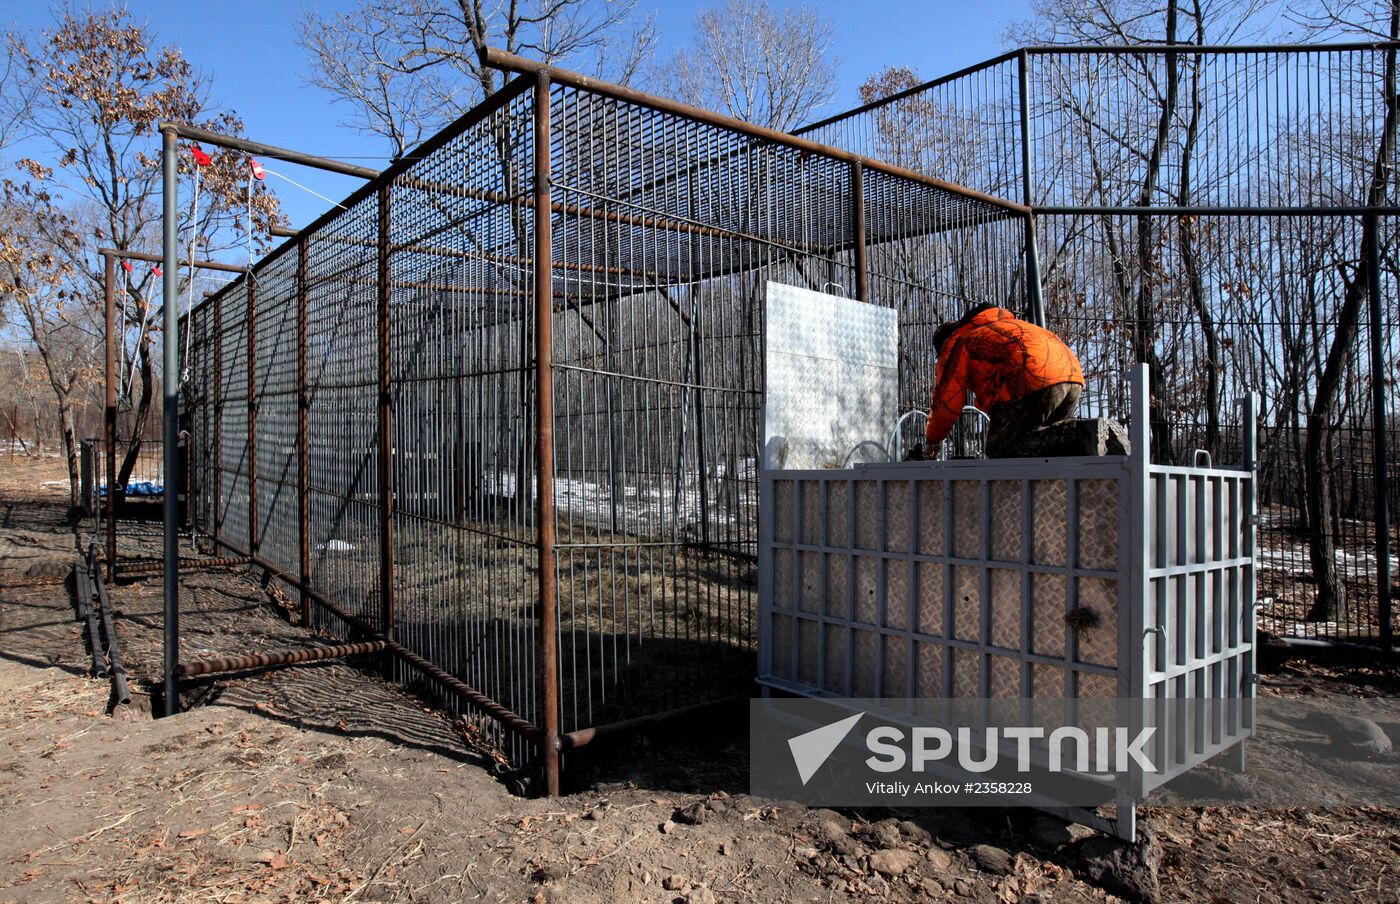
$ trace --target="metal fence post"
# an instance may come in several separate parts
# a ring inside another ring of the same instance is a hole
[[[391,290],[389,261],[391,197],[389,184],[385,184],[378,189],[378,210],[377,239],[378,245],[376,327],[378,350],[377,444],[378,448],[379,534],[380,558],[379,581],[382,631],[391,642],[395,636],[395,601],[394,597],[392,419],[390,362],[391,344],[390,303]]]
[[[223,366],[223,320],[222,313],[223,293],[219,292],[213,298],[213,407],[212,474],[212,534],[217,556],[221,533],[221,524],[223,516],[222,495],[222,421],[224,404],[222,394]]]
[[[1045,326],[1045,316],[1034,215],[1033,211],[1025,213],[1024,226],[1025,282],[1027,290],[1027,298],[1032,322],[1040,326]],[[1029,120],[1028,74],[1029,54],[1023,49],[1018,55],[1018,82],[1023,206],[1031,209],[1033,201]]]
[[[115,481],[116,406],[115,365],[116,346],[115,289],[115,256],[104,253],[105,288],[104,293],[105,330],[104,397],[103,421],[104,425],[104,447],[103,454],[106,472],[107,490],[104,505],[106,517],[106,573],[109,584],[114,580],[116,564]]]
[[[1391,583],[1389,489],[1384,335],[1385,331],[1381,281],[1379,217],[1373,212],[1365,215],[1364,220],[1368,250],[1366,262],[1370,310],[1370,344],[1373,421],[1373,455],[1377,575],[1379,638],[1382,649],[1389,652],[1394,642]]]
[[[560,795],[560,721],[558,674],[557,599],[555,552],[553,445],[552,324],[553,305],[550,101],[551,83],[549,73],[540,72],[535,91],[534,128],[534,319],[536,363],[536,417],[537,533],[539,579],[538,622],[542,692],[542,748],[545,791],[550,796]]]
[[[163,502],[164,666],[163,685],[165,716],[179,713],[180,705],[176,672],[179,656],[178,500],[175,488],[178,482],[178,449],[179,433],[178,410],[180,383],[178,304],[178,183],[176,133],[171,129],[162,131],[163,219],[162,223],[163,281],[163,370],[164,498]],[[109,497],[115,489],[109,485]]]
[[[247,446],[248,532],[249,554],[256,557],[259,553],[257,469],[257,410],[256,387],[257,346],[256,339],[256,282],[253,274],[250,270],[245,278],[247,293],[245,312],[246,334],[246,426]]]
[[[297,455],[299,568],[299,616],[302,627],[310,626],[309,574],[310,568],[308,415],[309,403],[307,385],[307,239],[303,237],[297,245],[297,281],[296,312],[297,357],[296,362],[298,401],[296,449]]]

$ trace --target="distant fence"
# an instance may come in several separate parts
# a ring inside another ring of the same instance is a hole
[[[1277,634],[1390,642],[1395,628],[1389,580],[1396,527],[1384,517],[1400,506],[1397,393],[1400,358],[1400,209],[1394,205],[1396,152],[1395,45],[1385,43],[1294,47],[1045,47],[1015,51],[799,130],[808,137],[1022,201],[1033,209],[1047,321],[1070,340],[1085,362],[1090,408],[1122,413],[1131,363],[1153,365],[1154,460],[1183,461],[1198,447],[1220,456],[1238,441],[1238,416],[1222,402],[1250,391],[1262,392],[1260,626]]]

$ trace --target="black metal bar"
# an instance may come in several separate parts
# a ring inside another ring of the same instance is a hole
[[[107,490],[104,505],[106,517],[106,566],[108,580],[112,578],[117,561],[116,542],[116,468],[115,457],[116,435],[116,370],[115,257],[112,253],[104,251],[104,314],[105,318],[104,339],[104,408],[103,413],[104,435],[104,456]]]
[[[180,663],[177,669],[178,677],[185,678],[214,673],[239,671],[283,665],[300,664],[381,652],[387,648],[387,642],[383,640],[370,641],[284,651],[277,651],[206,659]]]
[[[378,201],[377,309],[376,318],[378,396],[377,407],[379,566],[379,586],[381,609],[381,630],[391,641],[395,636],[394,563],[393,534],[393,463],[391,360],[390,251],[391,206],[390,185],[379,188]]]
[[[231,136],[185,124],[163,121],[160,125],[160,129],[181,137],[212,145],[245,152],[266,158],[282,160],[304,166],[365,179],[375,179],[380,171],[331,159],[250,140]]]
[[[307,593],[310,583],[309,466],[308,429],[309,399],[307,385],[307,254],[306,240],[298,243],[296,311],[297,354],[296,359],[297,385],[297,428],[296,445],[297,459],[299,574],[298,587],[300,624],[307,628],[310,623],[310,601]]]
[[[866,222],[864,184],[864,166],[858,161],[851,163],[852,229],[853,262],[855,273],[856,298],[863,302],[869,302],[869,272],[866,233]]]
[[[552,797],[560,794],[560,725],[556,567],[555,552],[552,338],[553,304],[551,170],[551,73],[545,70],[536,72],[534,120],[534,301],[536,373],[536,442],[538,585],[538,642],[541,668],[543,737],[541,743],[546,794]]]
[[[114,703],[120,705],[130,704],[130,695],[127,683],[127,674],[121,658],[118,638],[115,631],[111,606],[105,581],[103,580],[98,562],[97,548],[95,544],[89,548],[88,569],[96,588],[101,614],[101,625],[106,638],[106,653],[110,665],[109,672],[112,679]]]
[[[1386,206],[1342,205],[1328,207],[1296,206],[1200,205],[1122,206],[1074,205],[1044,205],[1033,208],[1036,215],[1090,215],[1135,216],[1145,215],[1178,217],[1183,216],[1363,216],[1369,213],[1388,215],[1400,214],[1400,206],[1390,205]]]
[[[79,620],[85,623],[87,636],[92,658],[92,677],[104,677],[107,672],[92,601],[93,595],[85,562],[80,556],[74,567],[75,585]]]
[[[246,480],[248,499],[248,518],[249,550],[255,555],[259,552],[260,536],[258,527],[259,511],[257,476],[257,413],[258,407],[256,377],[257,367],[257,279],[250,279],[247,284],[245,311],[246,347],[245,359],[246,369],[246,421],[247,469]]]
[[[223,316],[222,294],[213,300],[213,403],[212,478],[212,506],[213,512],[211,530],[213,538],[217,541],[221,534],[222,510],[222,424],[224,405],[222,395],[223,373]]]
[[[1390,544],[1391,525],[1389,508],[1390,500],[1386,405],[1386,364],[1385,347],[1386,331],[1382,298],[1379,222],[1376,214],[1369,214],[1363,219],[1367,240],[1367,270],[1370,308],[1370,343],[1373,435],[1373,452],[1377,577],[1379,636],[1382,649],[1388,652],[1393,649],[1394,639]]]
[[[178,173],[176,151],[176,132],[162,129],[163,216],[162,221],[163,268],[169,276],[163,280],[163,388],[164,478],[163,523],[164,571],[164,708],[166,717],[178,713],[180,708],[175,670],[179,655],[178,499],[174,489],[178,483],[179,399],[180,383],[178,307],[177,248],[179,219],[178,202]]]
[[[1030,143],[1029,102],[1029,60],[1026,52],[1017,54],[1018,68],[1018,99],[1021,152],[1020,157],[1022,176],[1022,203],[1029,209],[1033,207],[1032,157]],[[1027,214],[1024,229],[1025,280],[1028,305],[1032,322],[1040,326],[1045,326],[1045,315],[1034,214]]]

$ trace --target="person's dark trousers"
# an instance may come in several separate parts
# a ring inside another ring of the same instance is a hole
[[[1000,458],[1066,454],[1049,448],[1047,444],[1057,446],[1061,444],[1056,432],[1045,429],[1071,420],[1077,407],[1083,388],[1080,383],[1063,382],[1031,393],[1017,400],[992,407],[988,413],[990,421],[987,434],[986,453],[987,458]]]

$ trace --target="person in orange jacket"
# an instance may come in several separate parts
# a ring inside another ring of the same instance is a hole
[[[1017,457],[1020,443],[1036,431],[1072,418],[1085,382],[1081,366],[1073,351],[1051,331],[1017,318],[1008,310],[980,305],[960,319],[942,324],[933,335],[938,364],[925,432],[930,458],[953,428],[962,411],[968,390],[974,394],[977,407],[990,415],[986,451],[988,458]]]

